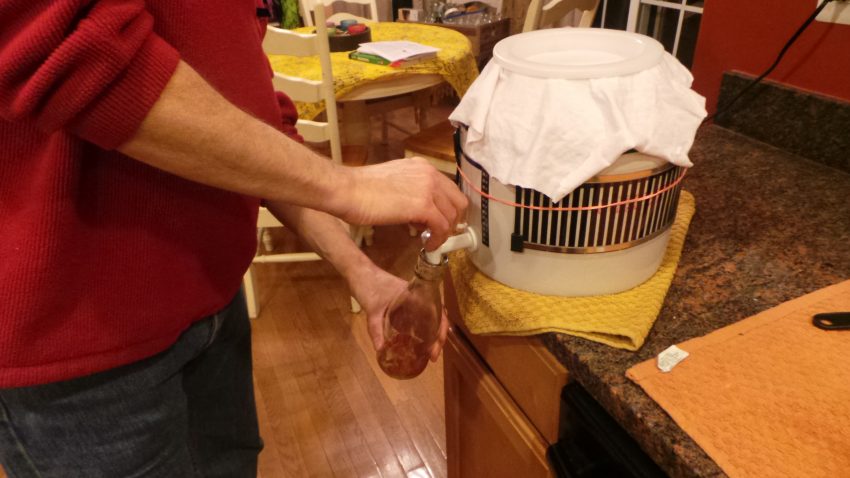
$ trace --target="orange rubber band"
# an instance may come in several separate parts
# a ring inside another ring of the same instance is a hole
[[[460,167],[458,167],[457,171],[466,183],[479,195],[488,199],[508,206],[525,208],[530,210],[559,212],[564,211],[588,211],[620,206],[648,200],[660,195],[675,187],[682,181],[686,174],[688,168],[682,168],[682,173],[669,185],[660,190],[645,196],[621,201],[609,204],[587,206],[565,207],[541,206],[525,205],[497,198],[489,194],[482,191],[472,183]]]

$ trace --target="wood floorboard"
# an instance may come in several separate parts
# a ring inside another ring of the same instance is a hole
[[[415,399],[399,405],[407,412],[401,415],[405,428],[410,431],[413,442],[431,476],[446,476],[446,458],[443,452],[437,444],[424,422],[428,418],[418,412]]]
[[[351,367],[347,366],[338,367],[336,372],[344,393],[354,413],[359,427],[363,430],[368,447],[377,464],[382,478],[397,478],[405,476],[404,469],[391,445],[380,421],[380,414],[369,401]]]
[[[300,348],[304,356],[303,368],[296,373],[297,381],[309,406],[309,413],[318,433],[323,448],[334,475],[339,477],[358,476],[333,417],[333,405],[328,399],[326,389],[333,386],[333,382],[329,382],[323,373],[326,362],[320,340],[320,332],[315,327],[296,291],[296,287],[289,287],[282,291],[290,306],[286,312],[289,322],[277,320],[276,327],[279,333],[297,334],[299,343],[295,348]]]
[[[277,442],[271,426],[272,421],[267,412],[264,398],[255,378],[254,382],[255,392],[255,399],[257,406],[258,420],[260,428],[260,434],[263,438],[265,443],[264,449],[268,451],[264,461],[258,463],[258,478],[281,476],[297,476],[298,473],[304,474],[303,469],[299,470],[288,470],[284,468],[284,463],[290,465],[296,462],[293,460],[281,461],[280,454],[283,447],[279,446]]]
[[[432,476],[425,466],[412,471],[407,474],[407,478],[431,478]]]
[[[311,352],[317,372],[317,377],[321,385],[325,400],[329,407],[328,412],[340,434],[357,476],[375,476],[378,471],[376,462],[366,445],[365,440],[336,375],[337,367],[351,359],[338,346],[339,341],[345,339],[345,330],[330,318],[349,312],[338,310],[330,300],[322,300],[328,285],[325,280],[315,284],[297,284],[296,289],[302,306],[306,306],[307,315],[303,330],[317,338],[316,348]]]
[[[315,403],[303,392],[297,376],[304,374],[309,365],[297,340],[287,340],[286,334],[279,334],[274,315],[269,314],[264,322],[254,320],[253,329],[255,342],[266,346],[273,352],[264,357],[264,354],[255,354],[255,376],[269,414],[275,421],[271,424],[278,439],[274,441],[282,446],[278,453],[285,455],[297,454],[304,464],[304,472],[299,476],[314,476],[323,477],[334,476],[321,441],[319,430],[310,413],[310,405]],[[262,360],[266,358],[271,361],[264,364]],[[261,455],[262,463],[264,451]],[[263,339],[261,335],[268,336]]]
[[[432,442],[439,452],[444,461],[446,457],[445,438],[445,424],[444,415],[440,413],[424,400],[411,400],[410,403],[412,404],[414,413],[418,417],[424,428],[428,433]]]
[[[318,443],[311,424],[307,423],[296,408],[300,396],[293,378],[287,376],[281,381],[271,365],[254,369],[258,412],[261,434],[265,442],[265,450],[275,447],[275,451],[270,453],[270,460],[280,456],[280,465],[274,475],[263,475],[267,478],[278,476],[307,476],[305,458],[311,460],[312,469],[331,471],[323,454],[317,454],[318,447],[310,448],[311,442]],[[263,349],[271,344],[254,342],[255,357],[268,356],[266,363],[275,363]],[[260,470],[265,465],[264,460],[260,460]],[[255,363],[263,363],[262,359],[255,359]],[[308,446],[305,454],[300,450]],[[263,424],[263,418],[269,420]]]
[[[287,389],[292,388],[293,383],[279,380],[275,372],[276,365],[286,366],[288,362],[285,346],[281,341],[275,340],[271,332],[263,332],[271,325],[268,321],[262,324],[254,322],[252,328],[254,365],[253,370],[256,398],[261,431],[267,450],[271,447],[276,447],[270,458],[284,456],[277,470],[278,474],[304,473],[305,468],[303,459],[297,446],[284,446],[288,444],[296,444],[294,427],[296,422],[290,419],[291,403],[295,398],[295,394],[287,393]],[[295,469],[285,470],[284,465],[294,466]],[[261,460],[260,469],[265,464]]]

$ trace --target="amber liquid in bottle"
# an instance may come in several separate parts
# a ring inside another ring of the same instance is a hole
[[[443,272],[448,261],[444,258],[441,264],[435,265],[428,263],[422,250],[415,269],[415,275],[406,288],[391,303],[384,316],[384,342],[377,354],[378,363],[386,374],[397,379],[411,379],[421,374],[427,366],[433,344],[437,341],[442,312],[442,295],[441,288]]]

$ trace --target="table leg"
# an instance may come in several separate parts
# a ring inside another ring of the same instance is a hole
[[[427,111],[432,102],[432,88],[428,88],[413,93],[413,101],[416,114],[416,119],[420,130],[427,128]]]
[[[343,118],[340,126],[342,144],[349,145],[369,146],[370,132],[371,134],[369,112],[364,101],[347,101],[343,103]]]

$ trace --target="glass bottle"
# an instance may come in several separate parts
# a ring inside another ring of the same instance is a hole
[[[427,366],[432,345],[437,341],[443,306],[442,301],[442,278],[448,259],[443,255],[440,263],[435,265],[428,262],[422,249],[414,270],[415,274],[405,290],[400,293],[390,304],[384,316],[384,342],[377,353],[378,364],[387,375],[397,379],[411,379],[421,374]]]

